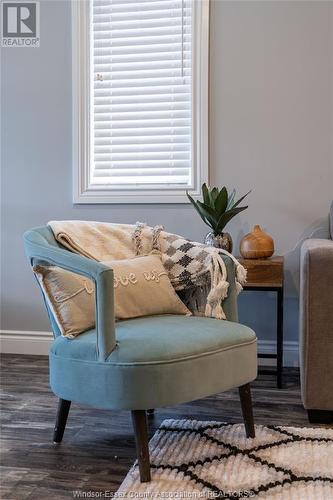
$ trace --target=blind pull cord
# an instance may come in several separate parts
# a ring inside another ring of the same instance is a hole
[[[184,0],[181,0],[181,76],[184,80]]]

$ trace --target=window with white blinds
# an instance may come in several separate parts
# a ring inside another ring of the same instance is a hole
[[[185,190],[195,193],[204,179],[207,165],[203,166],[206,142],[199,136],[208,132],[202,130],[202,108],[208,108],[208,102],[202,102],[206,85],[202,85],[201,78],[208,79],[208,44],[206,54],[201,42],[208,33],[207,26],[203,35],[205,0],[91,0],[82,2],[75,0],[72,14],[77,17],[74,32],[79,31],[79,40],[85,34],[84,44],[76,47],[75,57],[88,69],[88,77],[82,73],[82,66],[77,70],[83,79],[80,98],[77,102],[78,114],[87,123],[78,125],[79,132],[75,129],[78,149],[76,158],[81,164],[74,175],[76,194],[74,202],[134,202],[185,201]],[[203,75],[202,60],[204,55],[207,59],[205,63],[207,74]],[[81,110],[85,102],[87,109]]]

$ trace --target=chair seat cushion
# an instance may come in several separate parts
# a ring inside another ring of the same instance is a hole
[[[53,392],[63,399],[107,409],[141,409],[156,408],[178,404],[215,394],[248,383],[256,377],[257,371],[256,336],[251,329],[237,323],[207,318],[170,315],[162,315],[126,320],[116,324],[117,346],[104,362],[98,359],[96,347],[96,334],[95,329],[84,333],[72,340],[59,336],[52,344],[50,354],[50,382]]]
[[[113,364],[146,364],[161,363],[180,360],[193,357],[200,357],[233,347],[233,346],[253,342],[256,337],[254,332],[249,328],[238,323],[207,318],[176,315],[165,315],[140,318],[122,321],[116,324],[117,346],[106,361]],[[54,342],[51,351],[56,355],[71,358],[97,361],[96,342],[96,330],[90,330],[71,340],[59,336]]]

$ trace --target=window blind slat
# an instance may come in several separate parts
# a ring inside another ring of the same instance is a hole
[[[122,177],[118,177],[117,175],[109,176],[96,176],[94,179],[94,188],[98,188],[105,189],[106,185],[115,189],[120,189],[125,187],[129,189],[133,189],[149,185],[153,190],[154,185],[158,184],[160,189],[165,189],[174,188],[175,184],[180,186],[185,185],[186,187],[187,175],[173,175],[172,177],[168,177],[161,174],[154,176],[150,176],[143,172],[141,176],[133,176],[132,174]]]
[[[108,53],[95,54],[96,59],[95,68],[99,65],[105,64],[120,65],[136,65],[141,64],[143,65],[148,63],[150,64],[167,62],[174,61],[181,61],[181,59],[177,53],[178,52],[171,52],[166,50],[164,51],[152,52],[152,51],[145,53],[141,52],[139,63],[136,54],[106,54]],[[191,55],[187,51],[183,53],[184,62],[191,62]]]
[[[170,9],[177,8],[181,7],[181,2],[176,0],[168,0],[170,1],[163,0],[159,1],[155,0],[136,2],[127,2],[124,0],[117,1],[113,0],[107,1],[103,1],[94,0],[94,13],[101,12],[110,12],[111,10],[115,12],[127,12],[150,10]],[[131,3],[131,5],[127,4]]]
[[[132,137],[143,136],[147,138],[146,141],[149,145],[151,137],[158,137],[167,134],[171,137],[175,137],[180,134],[186,134],[190,135],[190,127],[179,127],[175,130],[170,128],[162,127],[152,129],[147,127],[148,128],[139,130],[135,128],[134,129],[126,128],[117,130],[113,129],[103,130],[95,130],[96,140],[100,139],[104,139],[105,143],[111,144],[111,139],[121,137]]]
[[[110,48],[110,44],[105,43],[104,45],[99,44],[100,46],[94,48],[93,52],[96,57],[100,55],[104,55],[106,54],[110,55],[119,56],[123,55],[133,57],[137,57],[137,54],[144,55],[155,54],[161,52],[174,52],[179,58],[179,54],[183,46],[183,51],[186,56],[190,50],[190,44],[185,41],[181,44],[180,37],[178,41],[174,41],[166,40],[161,43],[157,43],[150,45],[149,44],[145,46],[141,45],[132,45],[129,53],[128,46],[116,46],[118,47],[113,46],[112,51]]]
[[[161,95],[169,95],[169,100],[172,100],[173,96],[180,95],[184,96],[185,95],[191,99],[190,92],[186,92],[185,86],[180,85],[176,85],[172,86],[172,93],[166,94],[170,89],[170,87],[160,85],[152,87],[146,86],[147,87],[138,86],[130,88],[116,88],[110,87],[110,83],[109,85],[104,87],[95,89],[95,94],[96,98],[109,96],[110,98],[117,97],[121,97],[125,98],[126,96],[135,97],[137,101],[138,94],[140,94],[140,98],[142,97],[146,98],[149,96],[157,97]]]
[[[101,162],[101,164],[116,161],[124,161],[122,162],[130,161],[145,160],[149,161],[154,160],[160,160],[167,161],[170,159],[179,160],[188,159],[190,151],[172,151],[174,150],[166,151],[139,151],[134,152],[129,152],[123,153],[114,152],[111,154],[106,153],[100,154],[95,153],[95,160]]]
[[[106,72],[111,70],[114,76],[118,75],[123,78],[126,74],[131,77],[134,75],[140,77],[146,75],[151,75],[151,71],[154,70],[159,71],[159,76],[164,73],[168,76],[171,71],[177,71],[176,75],[177,77],[182,66],[186,71],[186,75],[190,74],[191,62],[187,60],[177,59],[172,60],[156,61],[143,62],[139,64],[134,61],[125,63],[113,63],[110,61],[102,61],[95,65],[95,75]]]
[[[174,127],[170,127],[170,120],[166,119],[164,120],[160,119],[142,120],[115,120],[111,122],[101,122],[95,123],[94,128],[100,133],[105,130],[130,129],[136,129],[140,127],[146,128],[144,127],[150,128],[154,125],[159,128],[163,127],[167,129],[170,134],[172,134],[175,127],[180,126],[190,126],[191,122],[190,118],[186,120],[182,118],[176,118],[171,120],[174,122]]]
[[[131,109],[144,109],[145,106],[152,108],[156,106],[169,107],[190,103],[190,96],[181,94],[175,95],[169,95],[162,94],[158,95],[141,96],[140,103],[137,103],[137,96],[110,96],[106,97],[102,96],[101,97],[97,96],[95,99],[95,107],[96,111],[105,107],[116,109],[128,109],[128,103],[131,103]]]
[[[93,85],[92,94],[92,156],[91,183],[100,186],[104,184],[116,187],[145,185],[190,186],[192,146],[192,1],[188,0],[92,0],[92,69],[91,76]]]
[[[159,45],[167,45],[171,46],[175,44],[181,45],[180,39],[181,37],[181,33],[174,34],[170,33],[163,34],[165,35],[146,37],[148,36],[129,37],[125,37],[109,38],[103,37],[102,33],[99,35],[95,34],[94,38],[95,48],[97,49],[105,47],[109,48],[111,44],[116,48],[122,49],[124,50],[125,48],[130,52],[132,48],[138,47],[140,46],[148,52],[150,46]],[[191,36],[190,34],[185,33],[183,37],[184,43],[188,42]]]
[[[173,8],[171,13],[170,8],[154,10],[146,9],[133,11],[133,10],[127,12],[125,11],[120,11],[112,10],[113,21],[117,23],[125,21],[144,22],[148,22],[155,19],[158,20],[162,18],[164,19],[170,16],[173,20],[181,17],[181,8],[178,4],[177,7]],[[93,23],[103,22],[106,20],[108,21],[111,13],[111,9],[103,10],[95,8],[93,16]],[[189,10],[184,7],[183,11],[185,16],[185,17],[190,15]]]
[[[114,104],[110,105],[106,104],[96,106],[94,112],[95,121],[123,118],[138,118],[163,116],[164,117],[169,116],[173,117],[188,116],[188,112],[190,109],[190,102],[175,101],[174,103],[164,103],[162,102],[146,103],[146,110],[142,102],[141,104],[133,105],[132,111],[128,113],[128,107],[124,104]]]
[[[104,32],[106,40],[120,37],[145,36],[147,37],[155,35],[160,36],[170,32],[175,34],[181,31],[185,34],[190,35],[192,28],[191,19],[189,18],[179,16],[161,17],[147,20],[143,19],[135,19],[119,21],[115,21],[112,11],[109,15],[99,18],[98,21],[94,22],[94,37],[100,36]]]
[[[99,154],[102,155],[110,153],[110,154],[120,152],[128,153],[132,153],[136,154],[143,150],[144,151],[151,152],[155,151],[159,152],[178,151],[190,151],[190,143],[155,143],[148,146],[144,145],[141,150],[140,144],[128,144],[122,145],[112,144],[112,146],[104,145],[96,145],[95,150],[95,154]]]
[[[139,99],[138,90],[139,87],[163,87],[167,84],[172,93],[173,85],[178,86],[180,92],[184,92],[184,86],[189,84],[182,78],[177,76],[177,77],[149,79],[125,79],[113,80],[110,75],[108,75],[106,81],[97,82],[96,86],[97,90],[100,88],[102,89],[107,88],[116,90],[121,88],[123,92],[126,91],[128,92],[130,87],[134,87]],[[160,90],[158,89],[153,89],[153,92]],[[148,93],[151,91],[147,89],[146,92]],[[190,93],[190,88],[188,90]],[[132,92],[134,91],[132,88]]]
[[[166,136],[161,133],[160,135],[149,135],[149,145],[147,145],[147,134],[144,136],[142,131],[141,134],[133,136],[128,135],[107,137],[107,138],[100,137],[96,137],[95,142],[95,150],[98,151],[99,147],[105,147],[112,148],[116,148],[121,146],[127,148],[140,148],[142,144],[148,148],[153,148],[155,144],[191,144],[188,136],[186,135],[177,134],[177,136]]]

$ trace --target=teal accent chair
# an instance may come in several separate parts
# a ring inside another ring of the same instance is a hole
[[[153,316],[114,322],[113,271],[105,265],[70,252],[57,243],[49,226],[32,229],[24,234],[25,250],[31,264],[52,265],[83,275],[94,281],[96,289],[96,327],[71,340],[61,336],[56,322],[44,297],[45,304],[55,338],[51,346],[49,355],[50,381],[51,388],[59,400],[54,436],[54,443],[61,443],[71,402],[112,410],[131,410],[132,416],[141,482],[150,481],[150,467],[148,445],[147,410],[184,403],[238,387],[247,437],[254,437],[254,428],[250,388],[249,384],[257,376],[256,335],[250,328],[237,323],[237,311],[234,264],[230,258],[224,257],[228,273],[229,293],[223,304],[228,320],[224,321],[201,317],[170,315]]]

